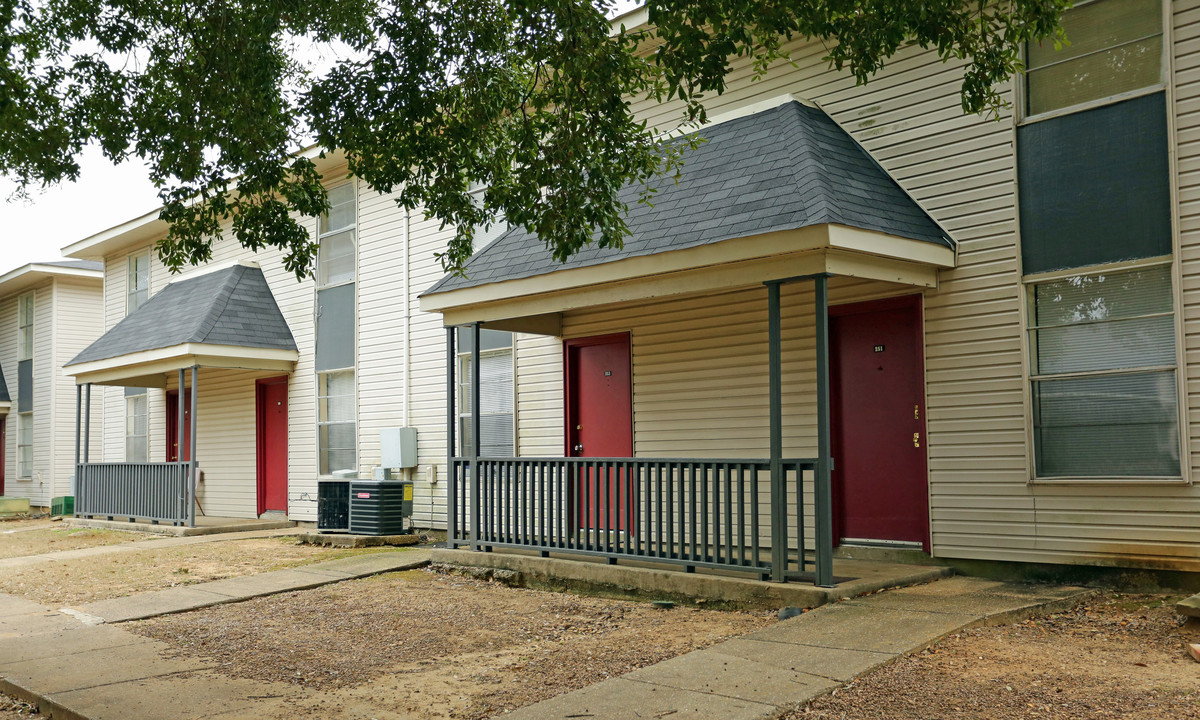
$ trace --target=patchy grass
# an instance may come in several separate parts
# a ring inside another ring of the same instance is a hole
[[[9,522],[0,524],[0,559],[27,556],[146,540],[153,536],[143,533],[98,529],[65,527],[58,523],[49,523],[45,521]]]
[[[0,568],[0,592],[11,593],[40,603],[62,605],[76,605],[104,599],[293,567],[354,555],[397,551],[385,548],[358,549],[324,548],[298,544],[293,536],[209,542],[161,547],[148,546],[135,552],[124,552],[10,569]]]
[[[1111,593],[1092,598],[1071,611],[1043,616],[1012,625],[967,630],[948,638],[923,653],[907,657],[856,680],[851,685],[784,717],[788,720],[1004,720],[1119,718],[1133,720],[1200,719],[1200,664],[1186,656],[1186,643],[1200,643],[1200,622],[1184,623],[1173,611],[1174,598],[1158,595],[1130,595]]]

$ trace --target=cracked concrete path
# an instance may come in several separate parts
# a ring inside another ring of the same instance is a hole
[[[669,716],[673,720],[722,717],[733,720],[774,717],[783,710],[812,699],[906,653],[922,649],[944,636],[968,626],[1006,622],[1068,606],[1088,593],[1082,588],[1009,584],[957,576],[928,584],[870,595],[825,606],[771,627],[520,709],[506,716],[519,720],[590,718],[614,720]],[[113,625],[86,626],[74,618],[22,599],[0,594],[0,690],[37,704],[57,720],[156,720],[166,717],[197,718],[258,718],[277,711],[291,699],[316,692],[309,689],[230,678],[215,672],[213,663],[184,658],[163,643],[139,636]],[[277,591],[281,581],[248,575],[243,591]],[[325,569],[334,583],[333,573],[353,574],[349,565]],[[375,557],[365,556],[318,564],[325,565]],[[412,560],[421,551],[396,551]],[[354,572],[368,573],[374,567],[363,563]],[[381,709],[380,718],[393,717]]]

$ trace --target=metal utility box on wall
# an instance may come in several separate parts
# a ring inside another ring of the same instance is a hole
[[[381,468],[412,468],[417,466],[417,428],[405,427],[407,428],[386,428],[380,430]]]
[[[349,530],[349,516],[350,482],[342,479],[332,481],[318,481],[317,527],[319,531],[338,531],[345,532]]]
[[[352,480],[350,484],[349,527],[351,534],[368,535],[395,535],[406,534],[411,528],[411,519],[413,511],[413,484],[409,482],[362,480]]]

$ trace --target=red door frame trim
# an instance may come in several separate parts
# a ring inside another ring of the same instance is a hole
[[[828,313],[830,317],[839,317],[894,309],[915,308],[916,314],[916,346],[921,382],[921,407],[922,411],[921,426],[923,430],[925,457],[926,521],[923,551],[931,554],[931,531],[932,513],[929,474],[929,442],[927,416],[927,393],[926,364],[924,338],[924,321],[923,294],[916,293],[860,302],[852,302],[829,306]],[[837,508],[834,508],[834,521],[836,527],[838,515]],[[838,540],[835,526],[835,545]]]
[[[267,385],[287,384],[290,376],[281,376],[279,377],[257,379],[255,383],[256,447],[256,497],[257,515],[261,516],[265,511],[266,494],[265,490],[266,470],[265,443],[265,426],[263,396],[263,387]],[[289,409],[289,425],[290,423],[290,407]]]
[[[563,339],[564,399],[564,457],[572,457],[572,448],[575,437],[572,429],[573,417],[573,362],[571,358],[571,350],[580,347],[626,342],[629,348],[630,376],[630,407],[632,412],[633,404],[633,386],[634,380],[632,368],[632,335],[629,331],[625,332],[579,338]],[[636,439],[634,435],[633,419],[631,411],[630,428],[631,446],[636,447]]]

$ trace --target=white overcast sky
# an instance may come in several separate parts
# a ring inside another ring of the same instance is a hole
[[[31,190],[29,200],[8,201],[16,185],[0,176],[0,274],[28,263],[61,259],[61,248],[76,241],[154,210],[158,207],[157,195],[142,165],[131,162],[115,167],[96,150],[85,154],[81,161],[82,172],[78,182],[63,184],[40,191]],[[616,13],[624,13],[640,4],[637,0],[617,0]]]

